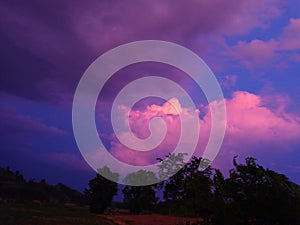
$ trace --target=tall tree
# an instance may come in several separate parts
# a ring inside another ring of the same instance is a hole
[[[215,189],[215,196],[217,196],[219,204],[222,200],[224,202],[215,206],[224,208],[219,210],[224,212],[215,217],[219,220],[214,224],[226,224],[265,225],[278,224],[282,225],[295,224],[300,224],[299,213],[300,215],[300,195],[299,186],[291,182],[285,175],[279,174],[269,169],[265,169],[261,166],[257,164],[255,158],[247,158],[245,165],[236,163],[236,156],[233,161],[234,167],[230,172],[230,177],[224,180],[218,171],[214,177]]]
[[[162,163],[158,165],[159,170],[159,174],[160,180],[165,180],[159,184],[160,189],[164,188],[163,195],[165,201],[174,201],[172,202],[183,200],[185,195],[184,190],[184,178],[187,176],[186,163],[184,160],[184,156],[187,154],[181,153],[177,154],[173,154],[169,153],[170,154],[166,155],[166,159],[156,158]]]
[[[186,176],[184,180],[184,185],[185,199],[184,197],[185,204],[192,216],[200,216],[203,218],[209,218],[212,212],[213,207],[212,203],[213,199],[212,188],[212,182],[211,178],[212,172],[211,167],[208,167],[204,170],[199,170],[199,165],[201,161],[201,158],[193,157],[191,161],[187,164],[185,168],[186,172]]]
[[[168,162],[166,167],[161,166],[162,173],[164,174],[180,167],[181,169],[174,175],[164,182],[164,188],[163,195],[167,205],[171,213],[175,213],[180,215],[191,216],[198,216],[207,217],[210,215],[212,206],[212,193],[211,189],[212,185],[212,182],[210,178],[211,174],[211,168],[209,167],[202,171],[199,170],[199,166],[202,158],[193,157],[190,162],[186,163],[182,166],[184,162],[183,158],[183,154],[174,155],[172,154],[168,156],[170,160],[165,160]]]
[[[156,178],[154,173],[152,172],[147,171],[143,170],[140,170],[135,173],[132,173],[126,176],[123,183],[127,184],[122,191],[124,196],[124,202],[125,206],[127,206],[131,213],[138,214],[145,210],[151,210],[156,204],[158,199],[155,195],[155,189],[156,185],[152,185],[142,186],[144,183],[148,183],[149,182],[145,182],[150,180],[153,181],[157,181],[157,178]],[[139,186],[130,186],[134,184]]]
[[[96,213],[103,213],[108,206],[110,205],[113,198],[117,193],[118,189],[118,184],[107,179],[100,175],[101,174],[106,174],[114,178],[114,180],[118,180],[119,176],[117,173],[115,173],[111,172],[109,168],[105,166],[105,167],[101,168],[95,178],[90,180],[89,183],[89,188],[85,190],[85,196],[86,196],[89,203],[90,209],[91,212]]]

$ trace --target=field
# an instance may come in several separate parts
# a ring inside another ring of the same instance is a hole
[[[186,218],[182,217],[170,216],[155,214],[146,214],[144,215],[114,215],[106,216],[106,218],[108,218],[112,220],[116,223],[120,225],[185,225],[187,221],[189,221],[191,225],[192,224],[196,222],[200,222],[201,220],[202,219],[192,218]]]
[[[3,225],[66,225],[114,225],[116,224],[104,217],[91,214],[84,208],[60,206],[52,207],[54,206],[45,206],[33,204],[29,205],[13,205],[9,206],[5,205],[0,205],[0,224]]]
[[[139,215],[97,215],[89,213],[87,209],[82,207],[53,206],[49,206],[34,204],[28,204],[24,205],[20,204],[16,205],[0,205],[0,224],[3,225],[177,225],[186,224],[187,221],[194,222],[199,221],[199,219],[170,216],[166,216],[157,214]]]

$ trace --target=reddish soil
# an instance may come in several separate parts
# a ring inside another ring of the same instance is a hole
[[[192,218],[180,217],[163,215],[155,214],[146,214],[144,215],[106,215],[105,217],[112,220],[115,223],[119,225],[181,225],[185,225],[187,221],[190,221],[190,225],[194,222],[200,222],[203,220],[200,218]]]

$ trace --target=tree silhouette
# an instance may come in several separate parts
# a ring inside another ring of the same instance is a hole
[[[214,178],[215,194],[215,205],[218,211],[215,216],[215,224],[226,224],[265,225],[278,224],[282,225],[295,224],[300,224],[299,216],[300,210],[300,194],[299,187],[295,184],[288,180],[286,176],[264,168],[256,163],[255,159],[250,157],[246,159],[246,165],[238,164],[235,157],[233,161],[234,167],[230,172],[230,176],[227,180],[221,175],[220,171],[216,171]]]
[[[9,167],[3,168],[0,167],[0,199],[7,201],[21,203],[26,203],[34,201],[37,201],[41,203],[54,204],[72,203],[79,204],[84,204],[85,202],[83,194],[64,185],[60,183],[56,185],[51,185],[47,183],[45,179],[41,179],[41,181],[37,182],[32,178],[27,181],[24,178],[22,174],[18,171],[15,172],[11,171]]]
[[[160,180],[164,180],[159,184],[159,189],[164,189],[163,194],[165,201],[174,201],[172,202],[178,201],[184,199],[183,181],[186,176],[186,169],[184,169],[185,165],[184,156],[187,154],[181,153],[177,154],[173,154],[169,153],[170,154],[166,155],[166,159],[156,158],[162,163],[158,165],[159,171],[158,173],[159,175]]]
[[[128,185],[129,186],[125,186],[122,192],[124,196],[124,202],[125,206],[129,209],[131,213],[138,214],[143,211],[146,210],[150,210],[154,207],[158,200],[155,195],[155,189],[156,185],[140,186],[130,186],[133,185],[142,185],[145,183],[149,183],[146,181],[157,181],[157,178],[156,178],[154,173],[149,171],[141,170],[137,171],[128,175],[124,178],[124,183]]]
[[[171,160],[164,160],[168,162],[166,167],[160,167],[160,174],[166,174],[170,171],[172,172],[181,166],[181,169],[174,175],[164,182],[164,187],[163,196],[166,202],[165,207],[169,209],[169,213],[170,212],[180,215],[189,216],[198,216],[207,217],[211,214],[212,202],[212,182],[210,178],[211,174],[211,168],[209,167],[203,170],[199,170],[199,166],[202,158],[193,157],[189,163],[181,164],[185,162],[183,161],[184,154],[178,154],[176,155],[172,154],[167,155]]]
[[[92,178],[89,182],[89,189],[85,189],[85,195],[88,201],[90,207],[90,211],[94,213],[103,213],[105,210],[110,204],[112,200],[114,195],[116,195],[118,190],[118,184],[107,179],[100,175],[101,174],[105,174],[109,176],[115,178],[112,180],[118,180],[119,176],[117,173],[115,173],[111,172],[109,168],[105,166],[105,167],[102,168],[98,170],[99,172],[93,180]]]
[[[300,189],[298,185],[290,181],[286,176],[264,168],[256,163],[255,159],[250,157],[246,159],[246,164],[238,164],[235,156],[233,160],[234,168],[230,170],[229,176],[226,180],[220,170],[213,170],[209,167],[203,170],[199,169],[199,164],[201,168],[201,158],[193,157],[191,161],[187,163],[173,176],[162,183],[163,193],[165,201],[159,204],[159,208],[165,213],[189,216],[200,216],[205,220],[202,224],[225,225],[231,224],[232,225],[296,225],[300,224]],[[165,175],[179,164],[183,162],[182,155],[178,155],[168,154],[173,157],[167,162],[166,167],[161,167],[161,174]]]
[[[191,161],[186,165],[185,169],[187,175],[184,180],[184,185],[185,199],[184,197],[185,204],[192,216],[199,216],[203,218],[209,218],[212,212],[213,206],[212,200],[213,202],[212,185],[213,183],[211,179],[212,171],[210,166],[203,170],[199,170],[199,165],[202,159],[200,158],[193,157]]]

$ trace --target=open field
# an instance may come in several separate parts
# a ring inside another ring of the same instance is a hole
[[[10,206],[6,205],[0,205],[0,224],[3,225],[67,225],[117,225],[105,217],[95,215],[88,212],[88,210],[84,208],[60,206],[55,206],[31,205],[23,205],[19,204]]]
[[[53,206],[49,206],[34,204],[16,204],[12,205],[0,205],[0,224],[3,225],[171,225],[186,224],[187,220],[192,224],[193,222],[200,221],[200,219],[192,218],[187,218],[155,214],[135,215],[97,215],[89,213],[87,209],[82,207]]]
[[[112,220],[116,223],[120,225],[179,225],[183,224],[185,225],[187,221],[190,221],[190,224],[197,222],[201,222],[202,220],[198,218],[188,218],[172,216],[163,215],[155,214],[147,214],[143,215],[110,215],[105,217],[108,218]]]

